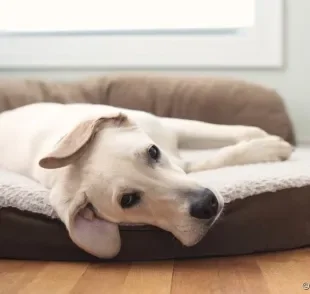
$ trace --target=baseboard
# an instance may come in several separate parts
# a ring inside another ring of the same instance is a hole
[[[310,137],[300,137],[302,138],[297,138],[297,141],[296,139],[297,146],[303,146],[307,145],[305,146],[310,146]]]

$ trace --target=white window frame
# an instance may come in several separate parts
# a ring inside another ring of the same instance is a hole
[[[168,33],[162,34],[102,34],[98,33],[92,34],[33,34],[27,35],[19,34],[10,36],[6,35],[0,36],[0,69],[43,69],[50,68],[55,69],[60,68],[81,69],[85,68],[98,69],[108,69],[171,68],[176,69],[189,68],[280,68],[283,64],[283,0],[256,0],[255,19],[255,27],[233,30],[215,31],[207,33],[203,32],[188,32],[182,31],[177,34]]]

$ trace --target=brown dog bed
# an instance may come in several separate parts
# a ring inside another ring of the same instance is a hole
[[[310,151],[299,149],[289,162],[226,168],[214,171],[202,172],[190,175],[211,183],[225,196],[226,206],[223,216],[202,241],[194,247],[186,248],[173,238],[171,234],[149,226],[121,226],[122,249],[115,260],[146,260],[240,254],[302,247],[310,244]],[[111,76],[87,81],[68,83],[33,81],[0,81],[0,107],[2,111],[27,104],[41,101],[103,103],[123,107],[146,110],[158,115],[194,119],[216,123],[253,125],[258,126],[291,142],[294,141],[292,127],[281,98],[272,90],[239,81],[208,78],[168,78],[160,77]],[[29,179],[4,171],[0,171],[0,258],[59,260],[96,260],[96,258],[84,252],[72,243],[63,224],[59,220],[46,200],[47,190]],[[193,154],[186,152],[185,156],[210,156],[194,150]]]

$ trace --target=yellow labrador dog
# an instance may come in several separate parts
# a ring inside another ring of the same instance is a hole
[[[29,105],[5,112],[0,115],[0,166],[36,180],[51,190],[50,203],[66,226],[72,240],[87,252],[102,258],[110,258],[118,254],[121,245],[118,224],[125,223],[140,223],[154,225],[170,232],[186,246],[191,246],[199,242],[219,216],[223,208],[223,198],[209,187],[203,187],[185,173],[228,166],[264,162],[272,162],[288,159],[292,151],[291,145],[279,138],[270,135],[257,127],[217,125],[188,120],[157,117],[145,112],[116,108],[102,105],[38,103]],[[211,159],[200,158],[199,162],[186,162],[179,155],[179,148],[209,148],[222,147]]]

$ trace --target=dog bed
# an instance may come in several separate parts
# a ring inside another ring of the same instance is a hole
[[[309,216],[310,198],[310,150],[297,149],[290,161],[271,164],[258,164],[246,166],[231,167],[210,171],[195,173],[189,175],[206,184],[211,183],[224,197],[226,204],[224,215],[199,244],[190,248],[184,247],[168,233],[149,226],[125,226],[121,227],[122,249],[116,260],[142,260],[240,254],[300,247],[310,244],[310,220]],[[25,177],[5,171],[1,171],[0,195],[0,229],[1,233],[0,246],[0,257],[13,258],[71,260],[97,260],[75,246],[68,237],[65,227],[59,222],[53,210],[47,201],[48,191],[38,184]],[[211,156],[196,151],[186,155],[192,157]]]
[[[310,245],[310,149],[297,148],[289,162],[285,162],[222,168],[217,170],[194,173],[190,175],[205,184],[213,186],[224,196],[226,204],[224,214],[200,243],[193,247],[186,248],[169,233],[150,226],[121,226],[122,250],[114,259],[123,261],[197,257],[242,254],[296,248]],[[0,107],[2,111],[30,103],[42,101],[103,103],[118,106],[146,110],[160,115],[193,119],[218,123],[256,125],[291,142],[294,141],[293,130],[281,97],[273,90],[240,81],[209,78],[186,78],[109,76],[102,78],[79,82],[66,83],[35,81],[0,81]],[[48,190],[32,180],[0,169],[0,258],[9,258],[47,260],[98,260],[78,248],[70,239],[66,230],[47,201]],[[190,157],[212,156],[212,151],[184,151],[183,156]]]

